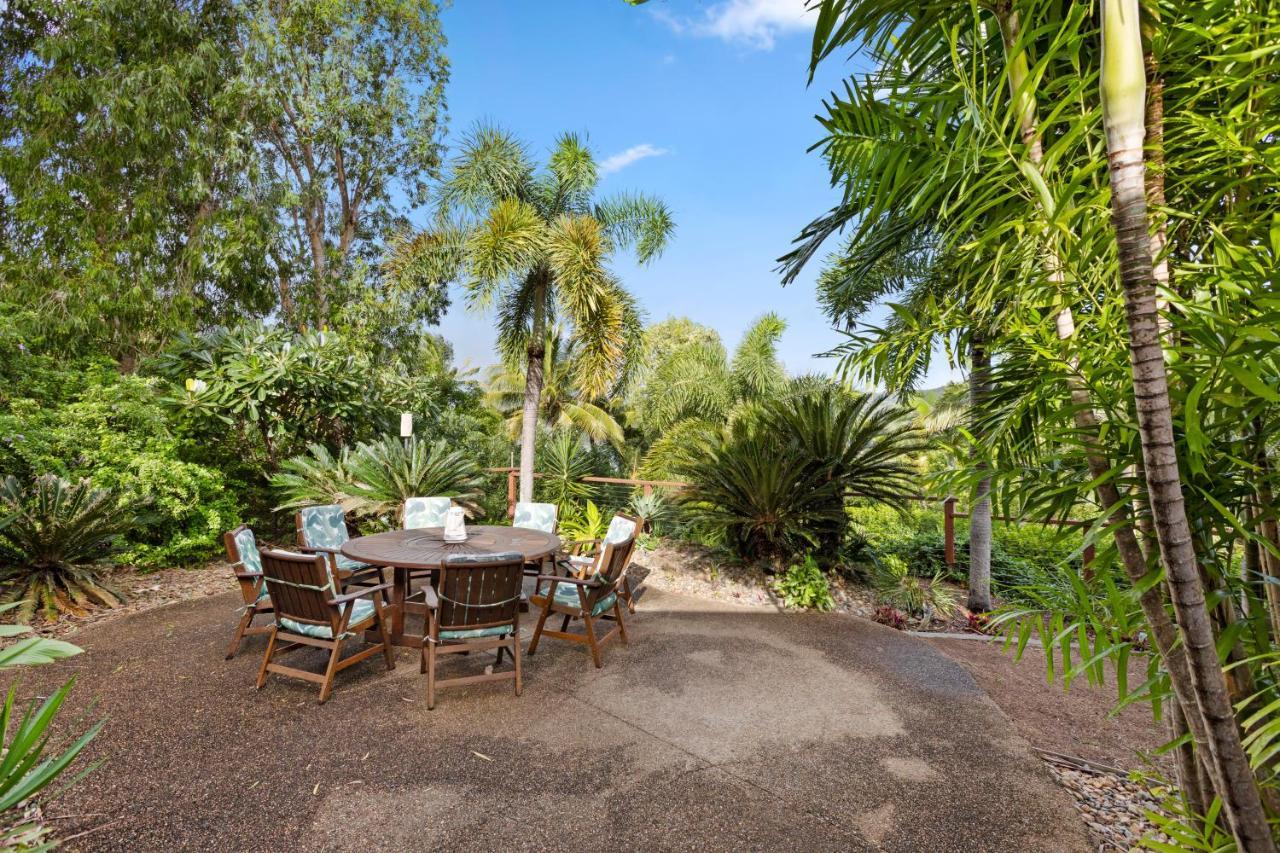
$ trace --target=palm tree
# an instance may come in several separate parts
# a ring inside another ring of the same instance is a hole
[[[544,347],[544,377],[540,403],[539,417],[543,425],[551,429],[569,427],[580,431],[593,441],[608,441],[620,449],[623,442],[623,429],[608,410],[586,398],[574,381],[576,369],[574,343],[563,338],[558,325],[553,324],[548,330]],[[507,428],[513,440],[520,436],[523,418],[523,397],[525,385],[525,371],[522,365],[504,363],[494,367],[489,378],[487,397],[489,404],[507,417]]]
[[[631,247],[642,264],[654,260],[669,242],[675,225],[664,203],[646,195],[625,194],[594,200],[599,170],[583,139],[571,133],[559,137],[544,168],[537,170],[525,146],[508,132],[482,124],[468,133],[443,185],[436,224],[426,232],[395,241],[386,267],[461,281],[472,308],[497,310],[500,349],[507,359],[523,361],[526,369],[522,406],[520,500],[532,500],[535,436],[545,378],[546,337],[549,326],[559,318],[575,351],[572,382],[587,399],[597,397],[626,374],[639,341],[640,321],[634,301],[607,265],[615,251]]]
[[[1125,299],[1131,368],[1149,505],[1178,623],[1181,628],[1196,702],[1207,724],[1209,749],[1223,777],[1219,790],[1231,828],[1241,850],[1276,850],[1265,811],[1245,753],[1217,648],[1185,504],[1157,304],[1146,195],[1144,151],[1146,102],[1146,72],[1137,0],[1107,0],[1103,4],[1102,28],[1101,99],[1109,162],[1112,220],[1118,247],[1119,271]]]

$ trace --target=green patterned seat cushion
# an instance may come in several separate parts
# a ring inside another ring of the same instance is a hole
[[[252,530],[246,527],[238,532],[233,538],[241,565],[247,572],[262,574],[262,565],[259,551],[256,544],[256,538]],[[256,582],[258,590],[257,600],[269,599],[269,594],[265,583],[260,577]]]
[[[452,503],[450,497],[411,497],[405,500],[403,512],[403,529],[418,529],[428,527],[443,527],[447,513]]]
[[[281,616],[279,623],[282,629],[290,632],[318,639],[332,639],[332,631],[329,626],[300,622]],[[358,599],[353,603],[351,616],[347,625],[355,625],[370,617],[374,611],[374,603],[366,599]]]
[[[605,543],[616,544],[634,536],[636,531],[635,522],[621,516],[615,515],[612,519],[603,540]]]
[[[554,533],[556,528],[558,508],[555,504],[549,503],[521,502],[516,505],[512,526],[518,528],[538,530],[549,533]]]
[[[473,629],[441,630],[439,636],[441,640],[465,640],[489,637],[499,637],[509,635],[513,630],[513,625],[500,625],[485,628]]]
[[[308,547],[339,549],[349,538],[342,507],[335,505],[306,507],[298,511],[302,521],[300,529],[304,540],[302,544]]]
[[[581,602],[576,585],[567,583],[557,583],[554,595],[555,602],[568,607],[581,608]],[[612,608],[616,599],[616,594],[612,592],[602,598],[593,606],[591,616],[597,616]]]
[[[341,554],[335,554],[334,556],[337,567],[342,570],[347,571],[354,571],[362,569],[369,568],[368,564],[351,559]]]

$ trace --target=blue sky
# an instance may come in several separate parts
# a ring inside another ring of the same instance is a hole
[[[679,314],[716,328],[730,348],[755,318],[772,309],[789,322],[779,351],[790,372],[829,371],[832,363],[813,356],[841,341],[819,312],[813,287],[816,266],[784,290],[773,267],[801,226],[836,201],[819,156],[805,152],[821,133],[813,116],[843,75],[866,68],[860,61],[831,62],[811,87],[805,84],[811,27],[800,0],[658,0],[638,9],[617,0],[457,0],[443,15],[453,73],[449,89],[450,143],[478,119],[496,122],[524,138],[541,156],[561,131],[583,132],[608,168],[599,191],[640,190],[663,198],[673,210],[678,232],[663,257],[643,269],[622,258],[614,265],[652,322]],[[494,361],[492,319],[469,312],[458,298],[440,326],[460,361],[480,366]]]

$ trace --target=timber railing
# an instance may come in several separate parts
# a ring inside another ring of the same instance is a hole
[[[947,565],[954,567],[957,563],[956,534],[955,520],[969,518],[970,513],[959,511],[957,498],[953,496],[940,497],[920,494],[897,495],[900,500],[929,504],[941,505],[943,517],[944,558]],[[619,487],[638,488],[646,495],[652,494],[655,489],[675,491],[688,487],[690,483],[679,481],[587,476],[582,478],[582,482]],[[507,516],[513,518],[517,501],[519,469],[513,467],[487,468],[490,473],[505,474],[507,481]],[[1093,525],[1091,521],[1068,519],[1054,519],[1036,522],[1021,518],[993,514],[991,520],[1017,524],[1034,523],[1050,526],[1085,528]],[[1082,564],[1086,573],[1096,557],[1095,547],[1090,543],[1082,550]],[[535,473],[534,478],[542,478],[542,473]]]

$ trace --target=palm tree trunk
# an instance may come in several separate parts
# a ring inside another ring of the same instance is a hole
[[[1100,431],[1090,392],[1079,375],[1077,360],[1071,356],[1067,382],[1075,424],[1084,443],[1087,466],[1101,505],[1109,509],[1108,523],[1113,531],[1113,539],[1127,578],[1140,593],[1139,602],[1158,652],[1168,669],[1173,690],[1182,708],[1204,770],[1219,788],[1221,775],[1210,754],[1207,729],[1196,702],[1184,649],[1178,642],[1177,629],[1166,609],[1160,586],[1145,583],[1148,567],[1147,557],[1136,535],[1130,498],[1122,495],[1111,476],[1111,465],[1104,454],[1099,438]],[[1028,64],[1019,40],[1021,36],[1019,19],[1010,2],[1005,0],[995,7],[1004,45],[1011,97],[1018,114],[1020,136],[1025,145],[1027,159],[1038,168],[1043,158],[1035,100],[1028,87]],[[1055,325],[1058,338],[1068,345],[1076,336],[1076,326],[1071,305],[1065,305],[1056,314]],[[1048,247],[1045,259],[1047,277],[1061,290],[1065,286],[1062,260],[1054,248]]]
[[[540,281],[535,287],[534,305],[529,342],[527,346],[525,391],[523,402],[521,439],[519,501],[526,502],[533,501],[536,435],[541,395],[544,379],[545,345],[546,340],[545,323],[545,303],[547,289],[545,281]],[[533,274],[541,277],[541,271]]]
[[[991,478],[985,475],[988,467],[982,455],[984,450],[977,443],[978,430],[977,423],[983,412],[990,385],[990,357],[983,339],[975,332],[971,344],[971,360],[969,377],[971,426],[975,441],[971,454],[975,470],[984,474],[978,482],[969,517],[969,574],[968,609],[977,612],[985,612],[991,609],[991,572],[992,520],[990,492]]]
[[[1223,778],[1219,792],[1239,848],[1248,851],[1275,851],[1258,789],[1244,752],[1217,649],[1191,539],[1175,445],[1172,412],[1159,329],[1144,181],[1145,72],[1137,0],[1105,0],[1103,7],[1101,93],[1108,152],[1113,221],[1117,239],[1121,282],[1124,290],[1132,373],[1149,500],[1159,548],[1168,578],[1196,701],[1207,728],[1210,750]]]

